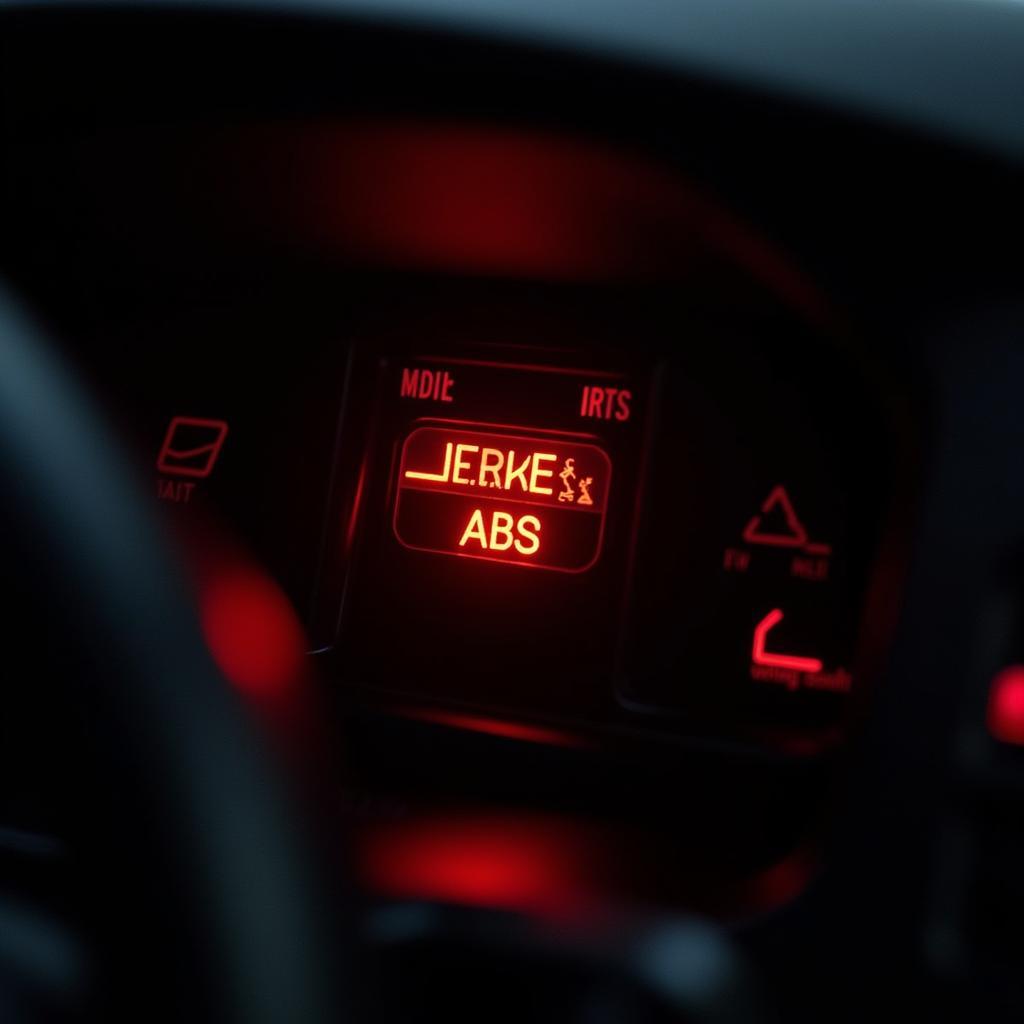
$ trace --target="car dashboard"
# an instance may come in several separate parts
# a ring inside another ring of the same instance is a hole
[[[1020,883],[988,856],[1001,794],[1021,784],[1020,763],[985,730],[986,688],[994,671],[1014,658],[1012,626],[986,633],[988,609],[1016,609],[1014,439],[1020,440],[1020,278],[1019,154],[931,122],[798,91],[536,37],[510,38],[468,27],[309,11],[85,10],[40,4],[8,17],[4,269],[48,321],[108,415],[190,570],[204,634],[223,673],[261,713],[280,716],[277,669],[297,634],[320,703],[317,725],[338,764],[332,807],[351,835],[353,877],[371,907],[423,902],[589,928],[655,916],[701,915],[729,929],[792,1015],[815,1019],[825,992],[841,992],[848,1019],[859,1019],[858,976],[887,977],[896,962],[932,979],[954,954],[920,939],[936,910],[939,877],[996,906]],[[53,766],[9,788],[11,834],[54,835],[60,819]],[[965,947],[1006,949],[986,917],[950,911],[943,919]],[[7,742],[10,764],[36,763],[35,736]],[[967,822],[971,851],[943,846],[951,821]],[[985,965],[983,975],[1021,998],[1009,971]],[[819,944],[821,920],[844,922],[833,943]],[[249,611],[241,623],[220,605],[228,592]],[[42,47],[60,76],[38,78]]]

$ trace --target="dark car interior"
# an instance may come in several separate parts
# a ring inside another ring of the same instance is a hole
[[[893,1019],[1002,1022],[1024,1020],[1024,5],[1008,0],[519,0],[144,2],[0,4],[0,430],[6,657],[0,730],[0,1021],[512,1021],[746,1024]]]

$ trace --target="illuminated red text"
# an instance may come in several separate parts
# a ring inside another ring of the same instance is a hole
[[[580,409],[580,417],[608,420],[625,421],[629,419],[632,396],[630,390],[593,386],[583,386]]]
[[[504,511],[493,511],[487,514],[480,508],[474,510],[459,542],[460,547],[476,544],[483,550],[506,551],[513,547],[522,555],[534,555],[540,548],[539,534],[541,529],[541,521],[535,515],[526,515],[517,519]]]
[[[414,369],[403,367],[400,392],[401,397],[438,401],[449,403],[454,400],[451,394],[455,382],[448,371],[436,371],[420,368]]]
[[[395,534],[404,545],[415,549],[576,572],[591,566],[599,553],[611,473],[607,455],[594,445],[563,438],[541,439],[427,425],[413,431],[403,445],[394,518]]]
[[[406,480],[422,480],[459,485],[488,487],[531,494],[551,495],[554,489],[541,481],[554,477],[554,471],[549,466],[557,461],[557,454],[542,452],[517,453],[514,448],[505,450],[471,444],[447,442],[442,463],[437,472],[406,470],[404,475]]]

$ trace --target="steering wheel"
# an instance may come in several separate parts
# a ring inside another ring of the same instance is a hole
[[[0,286],[0,470],[5,481],[2,517],[9,594],[33,609],[34,627],[43,627],[47,668],[70,680],[68,700],[79,707],[93,764],[80,774],[98,784],[89,797],[76,791],[75,854],[98,934],[100,1006],[90,1009],[101,1019],[245,1021],[249,1024],[342,1020],[337,996],[338,954],[313,865],[290,813],[284,785],[240,701],[220,676],[206,649],[171,546],[132,480],[115,442],[39,328]],[[49,1018],[55,1007],[20,974],[39,935],[15,909],[0,911],[0,996],[20,992],[14,1007],[3,1006],[4,1019]],[[32,653],[32,670],[19,678],[39,682],[39,655]],[[14,651],[25,636],[10,634],[7,648]]]

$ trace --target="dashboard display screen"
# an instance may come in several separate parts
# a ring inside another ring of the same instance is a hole
[[[343,434],[342,447],[354,459],[349,475],[359,485],[340,499],[336,537],[351,544],[338,639],[349,671],[358,682],[400,694],[595,716],[616,705],[612,677],[648,414],[649,366],[639,360],[567,347],[564,342],[580,333],[579,313],[518,321],[516,308],[502,314],[490,302],[476,318],[465,302],[441,309],[430,298],[374,310],[373,332],[353,373],[364,383],[352,392],[368,432]],[[599,337],[600,323],[586,337]]]
[[[600,552],[606,504],[611,478],[610,458],[597,446],[570,440],[477,432],[443,426],[417,427],[403,444],[393,526],[398,540],[410,549],[579,573],[593,566]]]
[[[869,388],[851,371],[847,354],[786,317],[734,310],[727,320],[699,309],[651,310],[653,324],[637,319],[635,306],[542,308],[490,291],[480,304],[419,293],[373,307],[350,383],[351,412],[342,430],[339,479],[348,480],[329,526],[345,571],[335,604],[336,644],[353,683],[409,698],[631,726],[645,722],[692,735],[805,750],[839,735],[860,670],[856,660],[862,605],[887,499],[887,429]],[[679,333],[666,336],[658,321],[680,318]]]

